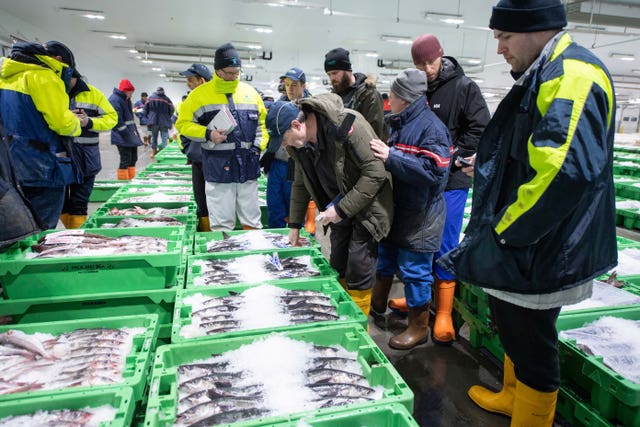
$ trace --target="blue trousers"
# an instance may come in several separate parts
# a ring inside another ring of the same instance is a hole
[[[289,215],[291,189],[292,183],[287,180],[288,165],[286,161],[275,159],[271,164],[267,178],[267,187],[266,191],[268,218],[268,228],[284,228],[288,225],[285,220]]]
[[[55,229],[62,211],[66,187],[22,187],[23,192],[34,208],[34,211],[49,229]]]
[[[158,148],[158,144],[157,139],[159,133],[161,140],[160,143],[160,149],[164,149],[166,147],[169,134],[168,133],[168,128],[157,125],[152,125],[148,127],[150,127],[152,134],[151,142],[152,144],[152,149]]]
[[[441,246],[435,257],[436,260],[446,253],[458,246],[459,243],[465,206],[469,191],[468,189],[457,189],[444,192],[444,196],[446,204],[447,213],[443,232],[443,236]],[[447,272],[436,264],[434,270],[435,275],[438,279],[445,280],[454,280],[455,278],[452,274]]]
[[[433,283],[432,268],[434,252],[417,252],[404,249],[382,243],[378,244],[378,260],[377,271],[380,276],[385,277],[392,277],[396,273],[404,285],[405,295],[408,307],[422,307],[431,301],[431,284]]]
[[[72,215],[87,215],[88,205],[90,195],[94,186],[95,179],[95,175],[91,176],[83,176],[83,183],[73,184],[66,186],[64,206],[62,212]]]

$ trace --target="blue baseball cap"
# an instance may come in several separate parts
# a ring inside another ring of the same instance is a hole
[[[272,105],[266,117],[266,126],[270,135],[270,139],[268,145],[267,152],[275,153],[281,146],[284,133],[290,128],[291,122],[297,118],[299,113],[298,107],[293,103],[289,101],[281,101],[279,100]]]
[[[285,74],[280,77],[281,79],[288,78],[295,81],[299,81],[302,83],[306,83],[306,78],[305,74],[302,69],[295,67],[290,68]]]
[[[210,81],[212,78],[212,73],[210,69],[206,66],[198,63],[194,63],[186,70],[178,73],[186,77],[197,76],[204,78],[206,81]]]

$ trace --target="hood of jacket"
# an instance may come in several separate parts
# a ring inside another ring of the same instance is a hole
[[[299,102],[303,110],[307,105],[315,112],[321,114],[329,119],[334,125],[339,126],[342,122],[345,113],[342,99],[339,95],[332,93],[325,93],[313,97],[301,99]]]
[[[462,75],[464,75],[464,71],[455,58],[447,56],[443,56],[442,59],[442,65],[441,70],[437,78],[433,82],[429,82],[427,92],[433,92],[441,85],[452,79]]]
[[[52,70],[57,76],[61,77],[66,66],[60,62],[53,58],[45,55],[36,55],[33,57],[41,63],[34,62],[34,63],[23,62],[9,58],[2,58],[0,69],[0,77],[8,79],[17,74],[29,71],[42,71],[48,69]]]

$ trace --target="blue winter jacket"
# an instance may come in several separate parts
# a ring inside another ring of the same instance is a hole
[[[126,94],[115,87],[112,94],[109,98],[109,101],[117,112],[118,116],[118,122],[111,132],[111,144],[124,147],[135,147],[143,145],[138,133],[133,114],[131,101],[126,98]]]
[[[150,126],[155,125],[169,129],[173,127],[172,116],[174,112],[174,107],[171,100],[163,93],[153,92],[144,106],[144,116],[146,116],[146,124]]]
[[[426,96],[421,96],[400,113],[390,115],[390,152],[384,166],[393,176],[394,220],[386,242],[396,246],[418,252],[437,252],[440,246],[446,214],[446,208],[443,192],[447,182],[452,147],[449,133],[446,127],[431,110],[428,106]]]

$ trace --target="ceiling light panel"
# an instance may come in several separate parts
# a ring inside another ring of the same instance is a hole
[[[404,44],[409,45],[413,43],[413,39],[412,38],[407,36],[385,35],[381,35],[381,40],[389,42],[392,42],[400,44]]]
[[[107,31],[97,30],[91,30],[92,32],[103,35],[106,37],[113,39],[120,40],[126,40],[127,38],[125,34],[120,32]]]
[[[104,11],[98,10],[81,9],[73,8],[61,7],[58,9],[62,12],[81,17],[92,20],[96,20],[100,21],[106,18]]]
[[[249,31],[254,31],[260,33],[268,34],[273,32],[273,30],[272,26],[268,25],[257,24],[247,23],[242,23],[236,22],[235,25],[238,28],[243,29]]]

